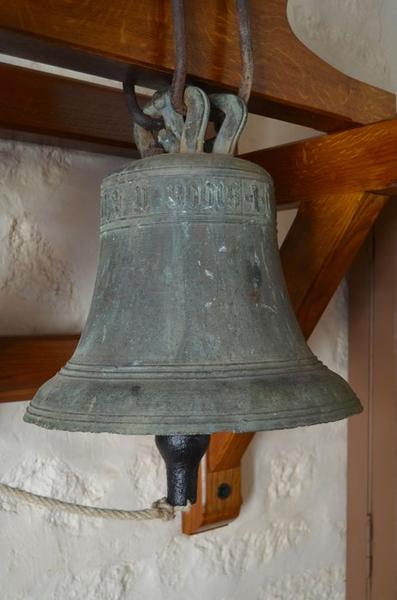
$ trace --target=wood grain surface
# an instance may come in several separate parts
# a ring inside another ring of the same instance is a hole
[[[40,385],[53,376],[70,357],[75,349],[79,336],[65,335],[61,336],[30,336],[0,337],[0,402],[6,401],[27,400],[32,397]]]
[[[281,247],[281,259],[290,299],[301,328],[306,338],[309,337],[373,225],[388,199],[386,196],[357,192],[332,196],[323,196],[301,203],[296,217]]]
[[[106,0],[87,0],[80,2],[65,0],[16,0],[0,3],[0,51],[22,57],[116,79],[123,80],[129,71],[138,84],[156,88],[169,82],[175,61],[171,9],[171,3],[163,0],[119,0],[113,3]],[[255,68],[253,91],[250,103],[250,111],[306,125],[326,132],[395,117],[395,95],[346,76],[315,55],[299,41],[292,31],[287,18],[287,0],[250,0],[250,8]],[[202,2],[186,2],[186,18],[189,80],[212,90],[234,90],[238,87],[240,75],[239,41],[234,0],[202,0]]]
[[[41,143],[109,154],[128,156],[137,156],[136,148],[133,142],[132,121],[122,91],[114,88],[94,84],[60,76],[4,64],[0,64],[0,137],[35,143]]]
[[[323,195],[344,194],[366,191],[387,195],[397,195],[397,119],[394,119],[334,134],[328,135],[245,154],[241,157],[260,165],[270,172],[275,183],[277,203],[299,202]]]

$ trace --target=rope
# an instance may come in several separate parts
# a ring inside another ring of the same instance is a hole
[[[48,509],[59,509],[66,513],[89,517],[95,517],[105,519],[113,519],[139,521],[159,519],[166,521],[173,520],[178,512],[184,512],[190,509],[189,505],[182,507],[175,507],[168,503],[166,498],[159,499],[152,504],[151,508],[136,510],[124,510],[108,508],[103,508],[77,504],[64,501],[57,499],[44,496],[13,487],[0,482],[0,493],[11,499]]]

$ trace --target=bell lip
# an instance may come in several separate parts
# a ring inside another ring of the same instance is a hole
[[[194,382],[186,380],[141,381],[115,382],[62,376],[58,374],[41,387],[29,405],[24,417],[25,421],[50,429],[98,433],[113,433],[131,435],[207,434],[224,431],[245,432],[283,429],[335,421],[361,412],[362,408],[358,399],[345,380],[319,363],[317,369],[298,373],[274,374],[259,379],[203,380]]]
[[[345,404],[339,408],[331,408],[319,412],[313,409],[309,411],[276,418],[241,419],[236,415],[234,420],[232,415],[218,423],[213,423],[218,419],[212,418],[212,423],[192,423],[180,425],[168,423],[161,421],[148,423],[126,422],[115,421],[111,422],[93,422],[69,419],[62,416],[62,426],[57,423],[57,419],[47,411],[32,409],[29,405],[23,418],[25,422],[39,426],[46,429],[72,432],[93,433],[104,433],[124,435],[177,435],[186,434],[190,435],[205,434],[211,434],[221,432],[241,433],[289,429],[339,421],[361,413],[363,408],[358,399],[354,398],[349,404]]]

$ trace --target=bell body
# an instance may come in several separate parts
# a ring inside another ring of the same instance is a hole
[[[206,434],[218,431],[251,431],[284,428],[337,420],[361,410],[359,402],[345,381],[322,365],[309,350],[300,331],[286,292],[277,245],[273,188],[270,176],[257,165],[227,155],[201,154],[163,154],[137,161],[105,179],[102,186],[100,258],[95,288],[89,316],[76,351],[65,367],[39,390],[27,409],[25,420],[45,427],[73,431],[109,432],[129,434]]]

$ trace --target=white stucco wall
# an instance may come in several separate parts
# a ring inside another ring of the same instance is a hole
[[[94,521],[16,505],[0,497],[0,600],[180,600],[187,598],[194,600],[344,600],[346,453],[346,423],[341,423],[257,435],[244,458],[243,472],[244,504],[239,519],[225,528],[192,537],[182,536],[178,522],[142,524]],[[120,159],[1,141],[0,146],[0,334],[75,332],[81,329],[89,304],[96,264],[99,184],[102,177],[125,162]],[[0,480],[44,494],[84,503],[131,508],[143,507],[165,493],[164,472],[152,438],[51,432],[21,422],[26,403],[0,404]],[[371,82],[397,88],[389,48],[392,39],[381,34],[389,15],[382,0],[332,0],[290,0],[290,18],[299,36],[337,66]],[[345,289],[343,285],[327,310],[310,341],[313,349],[327,365],[346,376],[347,356]],[[252,116],[241,147],[242,151],[283,142],[314,133],[308,130]],[[279,227],[282,235],[291,221],[291,214],[281,213]]]

